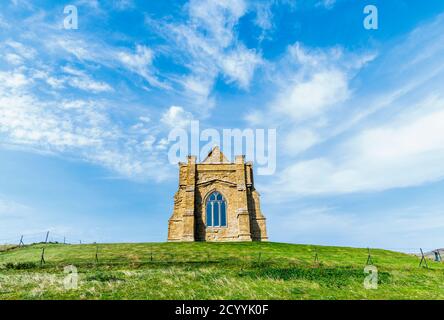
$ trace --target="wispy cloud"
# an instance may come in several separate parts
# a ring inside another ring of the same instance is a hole
[[[278,94],[269,107],[272,114],[277,112],[298,122],[319,116],[329,111],[336,106],[343,103],[349,98],[351,94],[349,86],[350,81],[363,66],[374,58],[374,54],[365,53],[361,55],[355,55],[350,53],[339,47],[324,50],[304,48],[299,42],[288,48],[288,53],[281,63],[281,66],[287,65],[287,68],[279,68],[284,71],[278,77],[276,81],[279,89]]]
[[[316,3],[316,6],[321,6],[327,9],[332,9],[336,3],[336,0],[321,0]]]
[[[261,30],[261,34],[258,40],[262,41],[267,38],[269,38],[269,34],[274,28],[272,7],[275,2],[273,1],[263,1],[259,2],[256,2],[252,5],[256,15],[255,23]]]
[[[438,37],[433,30],[438,22],[441,26],[444,21],[440,16],[432,23],[419,27],[392,49],[388,51],[367,68],[366,73],[371,73],[373,67],[379,66],[369,78],[379,77],[380,83],[366,82],[362,88],[354,88],[353,96],[332,111],[324,114],[326,118],[323,127],[330,128],[327,134],[322,127],[315,131],[305,131],[304,127],[296,129],[308,143],[295,142],[297,151],[304,150],[311,140],[315,144],[334,142],[330,146],[292,163],[287,163],[275,181],[276,185],[285,186],[285,191],[277,197],[290,199],[296,196],[376,191],[405,187],[416,186],[444,179],[444,172],[441,164],[444,160],[443,122],[444,98],[441,84],[444,78],[444,71],[442,67],[444,47],[435,45],[427,46],[427,54],[418,48],[429,41],[436,42]],[[402,68],[389,67],[381,69],[381,65],[394,63],[393,58]],[[291,148],[291,138],[288,142]]]
[[[107,68],[111,68],[117,70],[121,68],[141,77],[152,87],[163,89],[168,89],[171,87],[166,83],[158,79],[157,74],[158,72],[153,64],[154,56],[154,51],[144,45],[136,45],[134,51],[124,48],[114,47],[100,41],[90,39],[87,41],[81,37],[68,39],[64,36],[62,37],[55,35],[48,46],[53,50],[62,50],[68,52],[80,62],[92,62],[103,66]]]
[[[268,71],[273,93],[263,109],[250,111],[245,119],[253,125],[280,126],[280,150],[287,156],[295,156],[323,140],[323,132],[330,124],[328,119],[331,114],[337,112],[353,95],[350,83],[357,73],[368,63],[376,57],[374,53],[353,54],[340,47],[321,49],[315,49],[307,48],[298,42],[293,45],[289,46],[286,53],[282,59],[268,66]],[[270,87],[270,83],[266,83],[266,87]]]
[[[147,18],[147,24],[156,28],[166,38],[175,44],[173,51],[181,50],[183,63],[189,70],[189,74],[176,79],[181,84],[192,101],[201,107],[205,106],[204,111],[210,109],[214,106],[214,101],[211,97],[212,88],[218,75],[222,75],[227,83],[232,83],[243,89],[248,89],[252,80],[255,70],[263,61],[259,53],[253,49],[249,49],[238,39],[235,28],[239,20],[247,11],[247,4],[243,1],[225,1],[221,2],[206,0],[192,0],[187,6],[187,20],[183,23],[170,23],[155,21]]]
[[[137,180],[162,180],[169,176],[165,167],[166,159],[164,155],[165,143],[162,125],[141,120],[156,114],[157,110],[144,110],[124,104],[134,116],[128,115],[127,120],[123,121],[117,117],[120,102],[116,99],[119,95],[107,80],[97,78],[97,74],[103,74],[102,70],[116,70],[141,77],[150,86],[165,89],[166,85],[156,78],[153,63],[154,55],[148,47],[136,44],[135,49],[110,45],[100,40],[94,40],[79,33],[64,33],[52,24],[46,22],[46,15],[36,14],[29,17],[36,24],[25,24],[21,27],[27,31],[15,40],[4,39],[0,41],[2,69],[0,69],[0,128],[1,146],[19,148],[34,152],[56,154],[72,159],[77,159],[107,168],[111,175]],[[81,90],[81,95],[71,89]],[[126,87],[119,86],[119,91]],[[36,28],[27,29],[29,25]]]
[[[142,121],[129,128],[115,123],[110,115],[113,104],[104,100],[86,99],[69,100],[59,97],[53,97],[48,100],[40,98],[32,93],[33,87],[27,77],[20,73],[0,73],[0,93],[0,131],[3,146],[11,145],[38,152],[59,153],[69,157],[87,161],[101,165],[122,176],[133,179],[144,179],[148,177],[155,179],[162,179],[166,177],[157,166],[164,167],[155,146],[160,139],[155,138],[160,130]],[[145,141],[155,139],[150,144],[148,149]]]
[[[118,60],[127,68],[133,72],[143,77],[152,86],[161,88],[169,90],[170,86],[158,80],[153,74],[153,63],[154,55],[153,51],[149,48],[141,45],[137,45],[134,53],[127,52],[121,51],[117,53]]]
[[[190,121],[194,118],[190,112],[185,111],[182,107],[178,106],[172,106],[162,115],[161,120],[161,122],[171,128],[175,128],[177,127],[182,128],[186,127],[190,125]]]
[[[108,92],[113,90],[111,86],[107,83],[102,81],[97,81],[93,79],[85,72],[81,70],[77,70],[70,67],[66,66],[61,69],[66,75],[56,78],[46,74],[47,83],[51,85],[54,88],[59,88],[65,84],[70,86],[76,88],[92,93]]]
[[[424,101],[414,107],[415,111],[410,115],[404,115],[378,126],[363,130],[337,147],[333,155],[299,162],[286,168],[282,174],[279,183],[285,184],[290,193],[297,194],[342,193],[364,191],[379,191],[394,188],[413,186],[444,179],[444,169],[441,164],[444,160],[444,125],[444,101],[435,99]],[[423,110],[424,114],[417,115],[418,110]]]

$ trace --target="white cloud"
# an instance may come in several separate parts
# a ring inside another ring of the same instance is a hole
[[[290,127],[284,132],[288,132],[296,125],[306,131],[314,131],[328,123],[327,116],[346,102],[352,97],[353,91],[350,87],[350,82],[359,70],[376,57],[374,54],[368,54],[354,55],[338,47],[326,49],[310,49],[297,42],[289,47],[283,58],[275,63],[267,65],[268,75],[272,82],[271,86],[267,83],[271,97],[265,109],[261,112],[249,110],[247,120],[269,126]]]
[[[209,34],[209,40],[215,40],[222,47],[227,47],[233,42],[234,38],[233,28],[237,23],[240,17],[246,13],[246,4],[244,1],[232,0],[217,1],[211,0],[191,0],[188,5],[191,22],[197,26],[206,30]]]
[[[62,151],[66,148],[73,147],[80,147],[96,145],[100,143],[100,136],[104,133],[92,127],[88,128],[88,123],[90,123],[98,121],[98,114],[94,113],[88,105],[84,105],[85,109],[80,109],[75,122],[73,114],[65,113],[63,108],[51,103],[43,103],[30,95],[23,93],[11,95],[4,95],[0,97],[0,132],[8,136],[10,142],[26,145],[36,145],[45,148]]]
[[[76,5],[83,6],[87,6],[94,9],[98,9],[100,8],[100,4],[98,0],[76,0]]]
[[[81,77],[83,78],[75,77],[71,77],[67,82],[70,86],[74,87],[90,92],[96,93],[101,92],[112,91],[112,88],[107,84],[108,83],[95,81],[88,77]],[[59,84],[55,83],[56,87]]]
[[[152,27],[156,27],[163,36],[174,43],[177,47],[170,49],[174,52],[180,51],[181,62],[189,69],[190,73],[177,79],[185,90],[185,96],[189,98],[190,104],[196,106],[196,111],[204,113],[213,107],[214,101],[211,97],[212,88],[217,77],[221,74],[227,83],[232,83],[243,89],[248,89],[256,69],[262,62],[261,56],[254,50],[246,48],[239,40],[235,30],[238,21],[247,11],[247,4],[243,1],[228,0],[224,1],[200,0],[192,0],[186,6],[188,17],[187,23],[160,23],[147,18],[147,22]]]
[[[344,103],[348,102],[353,93],[350,87],[350,82],[359,70],[376,56],[366,53],[358,55],[354,55],[339,47],[324,49],[315,49],[307,48],[298,42],[293,45],[289,46],[283,58],[275,63],[267,65],[268,76],[272,80],[272,84],[266,84],[270,97],[264,110],[249,110],[246,120],[252,125],[270,127],[279,127],[278,150],[282,150],[283,156],[296,156],[323,141],[330,132],[325,129],[331,124],[330,115],[343,108]]]
[[[48,83],[54,88],[58,88],[62,86],[62,84],[67,84],[72,87],[94,93],[108,92],[113,90],[110,85],[104,82],[94,80],[84,71],[65,66],[62,69],[64,73],[68,75],[57,79],[53,77],[47,76],[46,78]]]
[[[157,72],[153,64],[154,60],[154,53],[152,49],[142,45],[136,45],[134,52],[124,48],[113,47],[95,39],[86,40],[80,37],[76,38],[70,38],[54,36],[46,45],[52,50],[63,50],[69,53],[82,62],[89,61],[115,70],[121,68],[130,72],[136,74],[146,80],[151,86],[163,89],[170,89],[170,85],[159,80],[156,74]],[[104,86],[100,86],[102,90]]]
[[[93,61],[102,62],[102,63],[107,61],[104,56],[100,56],[104,51],[97,43],[93,43],[90,45],[85,41],[81,39],[77,38],[70,38],[53,36],[46,44],[49,48],[51,50],[61,49],[69,53],[81,61]]]
[[[262,1],[256,2],[251,3],[254,11],[255,11],[256,17],[254,21],[255,25],[261,29],[261,33],[257,39],[261,42],[266,39],[272,40],[271,35],[275,28],[273,21],[273,14],[272,7],[277,3],[274,1]]]
[[[152,67],[154,56],[153,52],[150,48],[141,45],[137,45],[136,48],[135,53],[131,53],[123,51],[117,53],[117,56],[121,63],[133,72],[143,77],[150,85],[166,89],[170,87],[164,83],[160,82],[152,73],[153,65]]]
[[[87,36],[81,33],[60,33],[57,25],[45,24],[45,14],[38,13],[28,18],[36,23],[22,23],[20,29],[23,36],[17,37],[21,42],[9,40],[0,41],[0,59],[17,62],[17,67],[6,63],[4,70],[0,70],[0,128],[1,148],[17,148],[31,152],[54,154],[70,159],[90,162],[91,164],[101,166],[119,177],[138,180],[162,180],[169,177],[163,137],[162,124],[149,121],[148,109],[134,103],[134,108],[126,102],[124,106],[129,111],[122,120],[122,106],[117,105],[123,100],[121,92],[115,100],[98,99],[90,94],[108,92],[107,97],[115,93],[112,86],[98,77],[110,70],[135,73],[154,85],[165,86],[156,78],[153,64],[154,54],[150,48],[140,45],[133,50],[127,48],[112,46],[92,35]],[[79,97],[79,93],[70,89],[75,88],[82,90],[85,96]],[[126,94],[135,94],[123,86]],[[33,32],[39,30],[38,35]]]
[[[198,105],[203,105],[207,103],[209,108],[213,103],[210,98],[212,87],[215,81],[209,77],[202,77],[195,75],[191,75],[185,77],[182,83],[187,92],[191,93],[191,97],[195,100]]]
[[[9,40],[4,43],[5,48],[6,47],[12,48],[18,55],[19,55],[24,58],[29,60],[35,58],[36,54],[37,54],[35,49],[16,41]]]
[[[256,15],[255,24],[261,28],[263,30],[268,30],[272,28],[273,26],[272,20],[273,14],[271,10],[271,7],[273,3],[271,1],[267,1],[265,2],[261,2],[255,3],[255,11]]]
[[[327,9],[332,9],[336,3],[336,0],[322,0],[318,2],[317,2],[316,6],[318,7],[321,6]]]
[[[323,70],[310,75],[310,79],[298,80],[291,84],[280,93],[272,108],[276,111],[291,117],[295,120],[304,120],[311,117],[316,116],[323,112],[327,108],[347,100],[350,95],[347,76],[344,71],[336,70]]]
[[[0,57],[4,59],[7,64],[12,65],[17,68],[22,66],[28,61],[34,59],[36,55],[36,51],[32,47],[26,46],[20,42],[9,40],[5,40],[7,41],[0,42]],[[1,22],[0,25],[1,27]]]
[[[7,53],[5,56],[5,60],[9,63],[15,65],[19,65],[23,64],[24,61],[22,57],[14,53]]]
[[[237,82],[240,87],[246,89],[248,88],[253,76],[255,68],[262,63],[262,59],[252,50],[247,49],[243,46],[239,45],[236,50],[236,51],[228,53],[227,55],[221,57],[220,65],[222,70],[224,74],[228,77],[229,81]]]
[[[24,75],[24,74],[19,71],[18,72],[12,71],[10,72],[0,72],[0,88],[2,86],[9,89],[16,90],[21,88],[27,85],[32,81]]]
[[[33,152],[60,154],[69,158],[87,161],[104,167],[122,177],[133,179],[150,179],[161,180],[168,176],[167,170],[156,149],[148,150],[145,142],[149,139],[150,135],[156,135],[155,127],[148,131],[146,126],[127,129],[113,121],[109,114],[107,103],[103,101],[91,100],[65,100],[59,99],[43,100],[30,93],[32,88],[16,85],[11,88],[9,82],[0,81],[0,133],[3,147],[14,146]],[[157,141],[150,144],[157,147]]]
[[[118,10],[124,10],[133,9],[135,5],[133,1],[134,0],[113,0],[112,4],[113,8],[117,9]]]
[[[285,117],[291,117],[294,121],[299,122],[325,113],[349,99],[351,94],[349,86],[349,82],[359,69],[375,57],[367,54],[355,56],[338,47],[324,50],[304,48],[299,42],[288,48],[287,55],[278,64],[278,73],[276,81],[277,96],[269,105],[269,112],[280,114]]]
[[[178,106],[171,106],[162,116],[160,121],[169,127],[173,128],[177,127],[182,128],[186,127],[190,125],[190,122],[193,118],[192,114],[184,110],[182,107]]]
[[[386,122],[382,125],[364,129],[349,138],[335,148],[334,153],[327,157],[322,157],[301,161],[289,166],[280,174],[277,184],[286,186],[287,195],[330,194],[370,191],[380,191],[393,188],[416,186],[426,183],[440,180],[444,178],[444,132],[444,99],[427,99],[412,109],[410,114],[404,114]],[[418,115],[418,110],[422,110],[422,114]]]
[[[318,135],[315,130],[310,129],[306,128],[295,128],[297,129],[290,130],[283,136],[283,140],[282,145],[286,147],[282,152],[292,155],[297,154],[306,150],[317,143],[321,139]]]
[[[360,192],[376,192],[391,189],[424,185],[444,179],[444,170],[442,164],[444,160],[444,98],[441,85],[444,80],[443,56],[442,36],[437,30],[444,22],[444,15],[429,24],[423,25],[379,55],[370,65],[366,65],[373,55],[354,56],[352,60],[346,53],[336,50],[328,55],[294,46],[290,49],[290,55],[302,64],[295,72],[291,70],[289,79],[303,85],[322,70],[332,70],[332,66],[325,60],[327,56],[334,57],[335,68],[341,70],[348,82],[338,86],[336,94],[322,94],[330,86],[326,83],[320,88],[316,98],[301,96],[293,105],[300,103],[318,107],[307,110],[284,109],[287,119],[272,113],[260,113],[251,119],[255,121],[280,121],[279,142],[281,153],[288,155],[280,166],[281,170],[274,179],[272,186],[265,186],[266,193],[278,201],[285,199],[289,200],[308,195],[327,195]],[[366,66],[365,76],[360,78],[351,90],[350,80],[362,66]],[[348,92],[348,99],[340,99],[330,106],[329,102],[341,96],[340,92]],[[271,110],[281,113],[277,99],[270,105]],[[271,191],[277,188],[285,190],[277,195]],[[278,82],[282,88],[289,88],[284,82]],[[292,101],[290,93],[288,101]]]

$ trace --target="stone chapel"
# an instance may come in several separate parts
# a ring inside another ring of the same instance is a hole
[[[196,156],[188,156],[188,163],[179,163],[179,187],[174,197],[174,209],[168,225],[168,241],[264,241],[268,240],[266,229],[266,220],[260,209],[259,193],[254,189],[253,167],[251,162],[245,162],[245,156],[236,156],[233,164],[228,160],[218,147],[214,147],[209,153],[205,160],[200,163],[196,163]]]

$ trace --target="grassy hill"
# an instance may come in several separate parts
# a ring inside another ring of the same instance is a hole
[[[37,244],[0,252],[0,299],[444,299],[444,264],[428,261],[429,269],[419,267],[419,257],[385,250],[371,249],[373,264],[378,268],[379,284],[378,289],[370,290],[364,288],[364,269],[367,259],[367,249],[286,244],[282,243],[145,243],[129,244],[117,244],[81,245]],[[64,267],[68,265],[75,265],[79,275],[78,288],[66,290],[63,284],[65,276]],[[40,265],[41,249],[45,248],[45,264]],[[320,262],[313,262],[316,251]]]

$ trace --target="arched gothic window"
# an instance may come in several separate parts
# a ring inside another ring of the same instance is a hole
[[[226,202],[222,195],[219,192],[215,191],[207,198],[206,211],[206,221],[207,226],[216,227],[227,227],[226,212]]]

